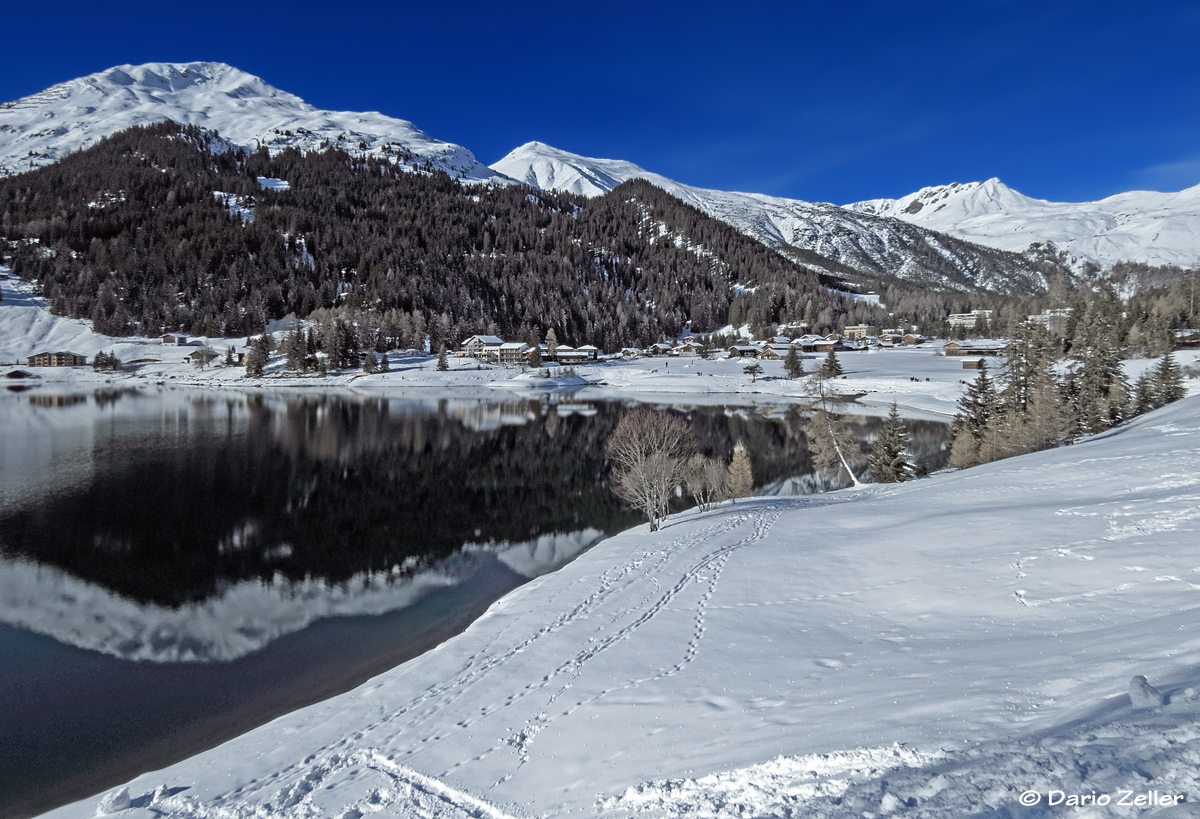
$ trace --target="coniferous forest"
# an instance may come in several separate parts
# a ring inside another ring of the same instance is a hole
[[[441,173],[405,173],[386,162],[333,150],[303,155],[294,149],[277,154],[231,150],[211,132],[168,122],[124,131],[52,166],[0,181],[0,223],[16,274],[38,282],[42,292],[62,314],[93,319],[97,331],[117,335],[181,331],[195,335],[236,336],[259,332],[270,319],[336,308],[354,319],[366,348],[414,347],[427,335],[433,349],[479,331],[528,340],[553,328],[562,343],[590,343],[609,351],[677,334],[689,321],[696,332],[718,329],[732,316],[777,320],[788,303],[838,322],[871,318],[851,300],[833,290],[840,282],[797,264],[641,180],[627,182],[599,200],[511,187],[464,186]],[[265,190],[257,177],[286,179],[289,190]],[[766,285],[763,297],[743,288]]]

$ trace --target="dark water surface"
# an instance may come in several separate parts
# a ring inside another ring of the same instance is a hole
[[[512,588],[562,564],[601,538],[640,522],[609,491],[602,447],[627,406],[558,399],[499,402],[303,394],[104,390],[59,394],[38,389],[0,395],[0,816],[30,815],[196,753],[300,706],[340,693],[454,635]],[[813,474],[800,412],[782,409],[675,408],[690,418],[700,451],[727,459],[736,440],[746,441],[760,492],[819,492],[839,484]],[[916,455],[927,470],[945,462],[944,424],[910,421]],[[852,417],[864,449],[881,419]]]

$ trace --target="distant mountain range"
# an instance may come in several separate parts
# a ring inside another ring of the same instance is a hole
[[[631,178],[642,178],[790,257],[845,278],[878,281],[894,279],[962,291],[979,289],[1000,293],[1033,293],[1046,289],[1045,267],[1023,252],[1032,244],[1050,242],[1070,255],[1071,268],[1079,272],[1090,262],[1104,269],[1121,260],[1188,266],[1200,263],[1200,186],[1172,194],[1141,192],[1121,194],[1095,203],[1052,203],[1026,197],[997,180],[926,188],[903,198],[864,201],[842,207],[757,194],[708,190],[679,183],[626,161],[583,157],[535,141],[521,146],[488,168],[467,148],[435,139],[408,122],[379,114],[322,111],[256,77],[221,63],[121,65],[0,106],[0,176],[44,166],[130,126],[169,119],[218,131],[232,146],[278,151],[291,146],[307,151],[333,146],[355,153],[384,156],[416,172],[440,170],[467,182],[509,184],[512,180],[541,189],[599,196]]]
[[[740,231],[807,264],[852,278],[847,268],[878,279],[894,278],[954,290],[982,289],[1000,293],[1029,293],[1046,289],[1046,277],[1023,256],[970,243],[898,219],[850,210],[826,203],[813,203],[758,194],[718,191],[689,186],[648,171],[626,161],[583,157],[535,141],[516,149],[490,167],[518,181],[542,189],[573,192],[592,197],[605,193],[621,182],[641,177],[715,218],[725,221]],[[828,259],[843,265],[831,267]]]
[[[1027,197],[994,178],[984,182],[928,187],[899,199],[878,199],[846,205],[846,209],[861,213],[892,217],[988,246],[1021,252],[1034,242],[1050,242],[1073,256],[1106,268],[1119,261],[1138,261],[1156,265],[1194,266],[1200,262],[1200,184],[1177,193],[1138,191],[1118,194],[1096,202],[1058,203]]]

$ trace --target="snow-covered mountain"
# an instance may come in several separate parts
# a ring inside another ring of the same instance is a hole
[[[773,247],[809,251],[870,274],[894,277],[967,291],[977,287],[1004,293],[1043,290],[1046,281],[1023,257],[982,247],[885,215],[847,209],[825,203],[813,203],[759,194],[710,190],[679,183],[626,161],[585,157],[533,141],[518,148],[491,166],[495,171],[534,187],[598,196],[631,178],[645,179],[710,215]],[[820,260],[802,259],[818,267]]]
[[[927,187],[900,199],[877,199],[846,205],[847,209],[861,213],[892,217],[978,243],[1005,250],[1023,251],[1032,243],[1050,241],[1076,258],[1107,268],[1117,261],[1138,261],[1156,265],[1194,266],[1200,263],[1200,185],[1175,193],[1137,191],[1118,194],[1096,202],[1070,203],[1051,202],[1025,196],[994,178],[983,182]]]
[[[353,152],[388,156],[407,167],[439,169],[471,181],[503,181],[464,147],[434,139],[408,122],[375,112],[362,113],[323,111],[255,76],[219,62],[191,62],[119,66],[55,86],[27,97],[0,105],[0,177],[53,163],[67,154],[88,147],[108,135],[130,127],[169,119],[218,131],[228,142],[251,149],[264,144],[273,152],[289,146],[315,151],[327,143]]]

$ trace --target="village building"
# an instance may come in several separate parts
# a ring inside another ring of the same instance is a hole
[[[791,345],[770,343],[762,345],[758,357],[765,360],[781,360],[785,358],[792,349]]]
[[[980,322],[990,323],[993,315],[993,311],[989,309],[977,309],[967,313],[957,314],[951,314],[947,320],[952,329],[958,329],[971,330],[976,329]]]
[[[823,336],[812,334],[806,334],[795,339],[791,342],[791,346],[796,347],[805,352],[814,352],[817,345],[823,345],[827,344],[827,340]]]
[[[560,345],[557,349],[556,354],[557,361],[561,364],[573,364],[584,363],[590,360],[598,360],[599,349],[591,345],[584,345],[578,348],[565,347]]]
[[[181,334],[164,334],[162,337],[162,344],[166,346],[186,346],[188,343],[188,336]]]
[[[621,351],[620,355],[624,358],[633,359],[641,358],[645,354],[642,349],[638,348],[624,347]]]
[[[674,349],[673,345],[665,342],[657,342],[649,346],[649,354],[653,356],[663,356],[670,355],[672,350]]]
[[[1174,331],[1174,343],[1176,348],[1185,348],[1200,347],[1200,330],[1194,329],[1179,329]]]
[[[518,364],[527,361],[529,357],[530,346],[522,342],[503,342],[499,346],[496,354],[500,363],[505,364]]]
[[[73,352],[60,351],[56,352],[42,352],[29,357],[26,365],[33,367],[61,367],[82,366],[87,364],[87,357]]]
[[[703,348],[703,346],[697,342],[689,340],[673,348],[671,352],[671,356],[686,357],[693,357],[698,356]]]
[[[752,345],[732,345],[728,350],[728,358],[739,358],[746,357],[757,358],[760,352],[760,347]]]
[[[485,359],[498,360],[500,346],[504,343],[502,339],[489,335],[474,335],[465,340],[460,346],[468,355]]]
[[[6,373],[4,377],[11,379],[31,379],[39,377],[34,374],[24,370],[18,369],[14,369]]]
[[[926,337],[918,333],[908,333],[903,336],[902,343],[906,346],[918,346],[927,342],[928,340]]]
[[[962,367],[965,370],[980,370],[985,368],[984,362],[984,358],[979,356],[972,356],[970,357],[961,357]]]
[[[872,325],[862,324],[845,326],[842,334],[848,339],[855,341],[864,341],[871,336],[878,336],[880,332],[879,328]]]
[[[1060,308],[1047,310],[1040,314],[1026,316],[1029,324],[1040,326],[1052,333],[1059,335],[1065,335],[1071,310]]]
[[[950,357],[961,356],[998,356],[1003,354],[1005,345],[993,342],[967,342],[951,341],[943,345],[943,354]]]

